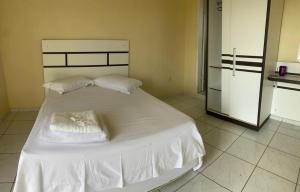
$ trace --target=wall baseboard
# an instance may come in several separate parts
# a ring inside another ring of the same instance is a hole
[[[280,121],[291,124],[295,125],[300,126],[300,121],[293,120],[281,117],[275,115],[271,115],[271,119],[277,120]]]
[[[39,111],[40,108],[13,108],[12,107],[11,112],[22,112],[35,111]]]

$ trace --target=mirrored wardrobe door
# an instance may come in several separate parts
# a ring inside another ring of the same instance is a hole
[[[208,84],[207,93],[207,110],[221,113],[221,94],[222,90],[221,83],[221,78],[222,80],[221,73],[222,67],[221,63],[222,59],[222,0],[209,0],[208,3],[208,43],[208,50],[207,65],[208,79],[207,86]]]

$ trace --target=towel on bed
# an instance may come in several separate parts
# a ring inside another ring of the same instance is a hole
[[[84,111],[82,112],[63,112],[53,113],[51,118],[50,129],[53,131],[71,132],[74,133],[103,133],[103,131],[99,125],[96,115],[93,111]]]
[[[64,136],[64,138],[68,137],[67,143],[72,143],[93,142],[102,142],[108,140],[108,132],[106,127],[101,116],[99,119],[102,121],[99,121],[94,111],[83,111],[81,112],[56,112],[52,114],[50,122],[50,131],[57,135]],[[91,138],[91,140],[88,139]]]

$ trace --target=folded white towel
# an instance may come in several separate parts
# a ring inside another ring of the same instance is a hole
[[[73,143],[81,143],[96,142],[100,142],[107,141],[109,137],[107,129],[105,124],[101,116],[99,116],[99,121],[94,111],[83,111],[81,112],[57,112],[52,114],[50,122],[50,129],[52,138],[52,142]]]
[[[70,132],[75,133],[102,133],[103,131],[98,122],[96,115],[93,111],[84,111],[80,112],[63,112],[53,113],[51,118],[50,127],[51,130],[54,131]]]

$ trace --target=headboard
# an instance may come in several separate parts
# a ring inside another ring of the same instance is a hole
[[[128,76],[129,54],[129,40],[42,40],[42,44],[44,76],[44,82],[47,82],[72,76],[79,75],[93,78],[107,74],[119,74]]]

